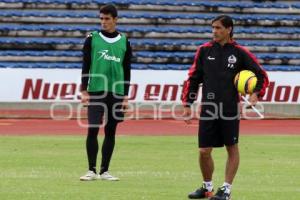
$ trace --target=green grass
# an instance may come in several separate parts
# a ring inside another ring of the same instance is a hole
[[[115,175],[122,179],[118,182],[107,182],[103,181],[79,182],[79,176],[86,172],[85,136],[0,136],[0,199],[11,200],[41,200],[45,199],[54,200],[77,200],[81,199],[98,200],[182,200],[187,199],[187,193],[200,186],[201,178],[197,162],[197,144],[196,137],[172,136],[161,137],[127,136],[121,136],[117,138],[117,143],[110,170]],[[241,156],[241,165],[233,186],[233,200],[286,200],[300,200],[300,136],[242,136],[240,140]],[[222,184],[226,154],[224,148],[214,150],[215,167],[214,182],[216,186]]]

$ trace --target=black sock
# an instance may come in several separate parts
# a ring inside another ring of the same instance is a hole
[[[115,135],[116,131],[117,123],[110,123],[108,122],[105,126],[105,135],[104,140],[102,146],[102,159],[100,173],[101,174],[107,171],[108,171],[109,166],[110,162],[113,152],[115,144]]]

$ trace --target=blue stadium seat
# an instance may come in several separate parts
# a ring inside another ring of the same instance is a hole
[[[72,44],[74,45],[83,44],[84,40],[84,38],[63,38],[65,39],[57,38],[40,38],[18,37],[8,37],[6,38],[0,38],[0,44]]]
[[[0,51],[0,56],[39,56],[37,57],[44,56],[49,56],[56,57],[60,56],[73,57],[78,57],[82,56],[82,52],[80,51],[44,51],[35,51],[11,50],[3,50],[5,51]]]
[[[151,64],[151,66],[149,65],[148,64],[149,68],[147,69],[162,70],[187,70],[192,66],[190,65],[169,64],[166,65],[162,64]],[[284,65],[264,65],[263,68],[268,71],[298,71],[300,70],[300,66]]]
[[[0,16],[5,17],[10,17],[14,16],[19,17],[61,17],[80,18],[84,17],[93,18],[98,18],[98,12],[96,11],[91,12],[83,11],[71,11],[69,12],[57,10],[58,11],[52,11],[44,10],[46,11],[36,10],[5,10],[0,12]]]
[[[228,1],[224,2],[218,1],[219,2],[213,1],[204,1],[188,0],[190,1],[180,0],[173,1],[167,0],[109,0],[89,0],[91,1],[85,0],[5,0],[2,2],[13,3],[32,3],[59,4],[79,4],[79,5],[91,3],[104,4],[108,3],[123,4],[127,5],[131,4],[144,5],[164,5],[169,6],[167,5],[182,6],[201,6],[212,7],[216,7],[243,8],[275,8],[279,9],[284,8],[289,8],[289,4],[281,3],[256,3],[244,2],[242,3],[234,1]]]
[[[171,70],[187,70],[192,66],[190,65],[185,65],[171,64],[167,64],[168,69]]]
[[[145,58],[170,58],[174,57],[185,58],[193,58],[195,53],[196,52],[161,52],[155,51],[157,52],[143,51],[139,51],[134,53],[135,56]],[[300,54],[298,53],[257,53],[255,54],[258,58],[267,60],[272,59],[300,59]]]
[[[71,69],[79,69],[83,66],[82,65],[81,63],[66,63],[48,62],[0,62],[0,68],[52,68]]]
[[[82,65],[81,63],[77,63],[61,62],[0,62],[0,68],[46,68],[53,69],[51,68],[70,69],[81,69]],[[134,63],[133,65],[132,63],[132,69],[138,70],[142,70],[149,69],[149,67],[145,64],[138,64]]]
[[[134,53],[134,54],[136,57],[149,58],[170,58],[177,57],[186,58],[190,58],[194,56],[194,52],[158,52],[142,51],[139,51]]]
[[[264,68],[265,70],[270,71],[300,71],[300,66],[284,65],[271,66],[265,65]]]
[[[99,30],[99,26],[95,25],[20,25],[16,26],[15,24],[0,24],[0,31],[23,31],[21,30],[28,31],[83,31],[88,32],[96,30]],[[151,32],[166,33],[211,33],[211,27],[206,26],[198,27],[173,26],[154,27],[148,26],[127,26],[121,25],[117,28],[122,32],[138,32],[147,33]],[[283,27],[277,28],[272,27],[268,28],[264,27],[253,27],[249,28],[239,27],[235,27],[235,33],[237,34],[241,33],[250,34],[257,34],[261,33],[266,34],[300,34],[300,27],[292,28],[288,27],[282,28]]]
[[[291,7],[293,8],[300,9],[300,3],[295,3],[291,4]]]
[[[0,16],[5,17],[10,17],[14,16],[19,17],[57,17],[64,18],[62,17],[77,18],[99,18],[99,14],[98,11],[71,11],[57,10],[51,11],[43,10],[45,11],[37,10],[4,10],[0,12]],[[119,18],[136,18],[155,19],[159,18],[166,19],[200,19],[211,20],[218,15],[217,14],[189,13],[168,13],[146,12],[141,12],[119,11]],[[264,21],[262,20],[278,21],[283,20],[296,21],[300,20],[300,15],[274,14],[242,14],[244,15],[236,14],[229,15],[235,20],[239,20],[243,21],[250,20],[259,20]]]
[[[141,64],[133,63],[131,66],[132,69],[139,70],[144,70],[148,69],[148,68],[147,64]]]
[[[4,0],[0,3],[20,3],[24,6],[28,4],[51,4],[49,8],[56,4],[65,5],[66,10],[20,9],[3,9],[0,13],[0,17],[11,18],[15,17],[42,18],[65,18],[77,20],[82,18],[93,19],[99,19],[98,4],[113,3],[120,6],[119,18],[136,19],[150,19],[158,24],[146,24],[144,20],[138,25],[132,25],[128,19],[127,25],[118,25],[118,31],[130,34],[130,40],[133,47],[134,62],[132,68],[138,70],[186,70],[190,68],[190,63],[194,57],[195,51],[191,50],[209,40],[201,39],[169,39],[168,33],[180,33],[183,37],[191,33],[191,38],[203,34],[206,38],[211,32],[211,26],[196,26],[197,23],[207,23],[222,11],[222,8],[231,8],[224,12],[232,10],[244,12],[249,9],[255,12],[261,9],[270,10],[270,13],[263,14],[259,13],[253,14],[241,13],[229,14],[238,23],[235,27],[235,34],[246,34],[244,38],[258,38],[254,40],[248,39],[238,41],[241,45],[250,47],[258,51],[269,52],[254,54],[265,63],[288,63],[292,65],[267,65],[263,67],[269,71],[293,71],[300,70],[300,66],[294,66],[300,59],[299,51],[300,45],[300,40],[288,40],[300,34],[300,28],[297,24],[300,20],[300,16],[297,12],[300,7],[300,3],[287,2],[265,3],[254,3],[250,1],[236,1],[178,0]],[[80,50],[85,38],[86,33],[100,29],[99,25],[87,24],[73,24],[68,20],[67,24],[44,23],[37,24],[40,19],[31,24],[21,23],[15,24],[14,22],[6,23],[4,18],[0,26],[0,44],[3,49],[15,49],[19,48],[30,49],[61,49],[59,50],[0,50],[0,56],[4,62],[0,62],[0,68],[72,68],[81,69],[80,58],[82,54]],[[132,5],[139,5],[147,9],[154,5],[158,7],[169,6],[176,6],[181,7],[188,6],[199,7],[203,12],[174,12],[138,11],[132,12]],[[191,27],[189,24],[173,25],[175,20],[183,19],[196,20]],[[41,62],[24,62],[28,60],[38,60],[31,57],[50,57]],[[29,31],[33,37],[23,37],[19,31]],[[165,26],[159,26],[159,19],[164,19]],[[26,57],[25,61],[15,62],[22,56]],[[154,37],[160,37],[155,39],[147,38],[149,32]],[[42,37],[48,32],[55,37]],[[71,58],[67,60],[57,58],[62,56]],[[289,9],[295,14],[283,13]],[[260,33],[264,39],[268,36],[268,40],[259,39]],[[170,24],[166,24],[169,19],[173,20]],[[239,24],[252,25],[242,27]],[[35,31],[40,37],[34,37]],[[84,9],[80,10],[80,6],[73,5],[82,5]],[[277,14],[276,10],[284,9]],[[210,12],[217,9],[218,13]],[[277,35],[272,40],[272,34]],[[278,26],[281,24],[287,25],[283,27]],[[162,47],[160,51],[153,51]],[[135,49],[144,49],[139,52]],[[128,7],[128,11],[122,11]],[[265,27],[261,24],[270,25]],[[94,10],[84,10],[90,8]],[[5,61],[11,59],[11,62]]]
[[[54,69],[58,68],[59,69],[81,69],[81,63],[76,63],[54,62],[0,62],[0,68],[37,68]],[[132,69],[137,70],[188,70],[191,66],[191,65],[169,64],[141,64],[133,63],[132,65]],[[266,65],[264,66],[263,66],[265,70],[270,71],[300,71],[300,66],[286,65]]]
[[[83,0],[2,0],[2,2],[9,3],[43,3],[48,4],[52,3],[59,4],[65,4],[69,3],[70,5],[70,3],[79,4],[83,4],[88,3],[93,1]],[[93,2],[95,2],[94,0]]]
[[[168,69],[166,65],[162,64],[156,64],[158,65],[154,64],[148,64],[148,69],[157,70],[167,70]]]
[[[182,39],[175,39],[177,40],[171,39],[130,39],[131,43],[134,45],[157,45],[161,46],[166,45],[174,45],[179,46],[177,45],[182,45],[199,46],[209,41],[207,40],[202,40]],[[299,47],[300,45],[300,41],[280,40],[238,40],[237,42],[242,45],[245,46],[265,46],[269,47],[290,46]]]
[[[57,57],[61,56],[70,57],[78,57],[82,56],[82,52],[80,51],[68,51],[58,50],[52,51],[54,50],[42,51],[34,51],[14,50],[2,50],[4,51],[0,51],[0,56],[37,56],[41,57],[44,56]],[[177,52],[155,51],[137,51],[132,53],[135,57],[146,58],[187,58],[192,59],[194,56],[195,52],[183,52],[179,51]],[[259,58],[264,60],[279,59],[288,59],[286,60],[295,59],[300,59],[300,54],[298,53],[256,53],[255,55]]]
[[[84,38],[65,38],[63,39],[59,38],[55,38],[31,37],[33,38],[27,37],[7,37],[3,38],[0,38],[0,44],[63,44],[82,45],[84,41]],[[130,39],[132,46],[143,45],[155,45],[159,46],[168,45],[178,46],[181,45],[198,46],[203,44],[209,40],[203,40],[181,39],[176,40],[172,39],[146,39]],[[300,47],[300,41],[282,40],[238,40],[238,43],[244,46],[256,46],[277,47]]]

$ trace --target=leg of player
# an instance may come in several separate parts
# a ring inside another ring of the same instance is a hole
[[[102,159],[100,173],[100,179],[104,180],[117,181],[120,179],[111,175],[110,175],[108,171],[110,162],[113,152],[115,144],[115,137],[117,125],[117,122],[113,121],[114,122],[108,122],[105,126],[105,135],[104,140],[102,146]]]
[[[214,164],[213,159],[211,155],[213,148],[200,148],[199,153],[199,164],[203,179],[203,182],[202,187],[201,187],[188,195],[189,198],[192,199],[198,199],[207,198],[213,196],[213,188],[212,177],[214,169]]]
[[[99,150],[97,136],[98,138],[99,127],[102,122],[103,116],[103,109],[104,108],[99,105],[89,105],[88,108],[88,122],[89,124],[87,137],[86,142],[86,148],[89,168],[87,173],[79,178],[81,179],[79,180],[86,181],[96,180],[98,177],[96,170],[96,166],[98,150],[98,148]]]
[[[235,145],[227,146],[226,147],[228,155],[225,172],[225,181],[221,187],[218,190],[214,196],[209,200],[230,200],[231,196],[231,189],[233,181],[238,169],[240,157],[239,159],[239,151],[238,144],[233,144]]]
[[[226,147],[228,155],[227,164],[226,162],[225,178],[225,182],[232,184],[234,178],[237,172],[239,165],[239,160],[240,160],[238,144],[233,144],[235,145],[227,146]]]

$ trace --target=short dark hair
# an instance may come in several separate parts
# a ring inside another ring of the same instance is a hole
[[[233,30],[234,26],[233,21],[231,17],[227,15],[220,15],[218,16],[212,20],[212,24],[213,23],[216,21],[220,21],[225,28],[233,27],[232,28],[232,29],[230,33],[230,36],[232,39],[233,35]]]
[[[114,18],[116,18],[118,15],[117,8],[112,4],[107,4],[103,6],[100,8],[100,13],[105,14],[109,14]]]

